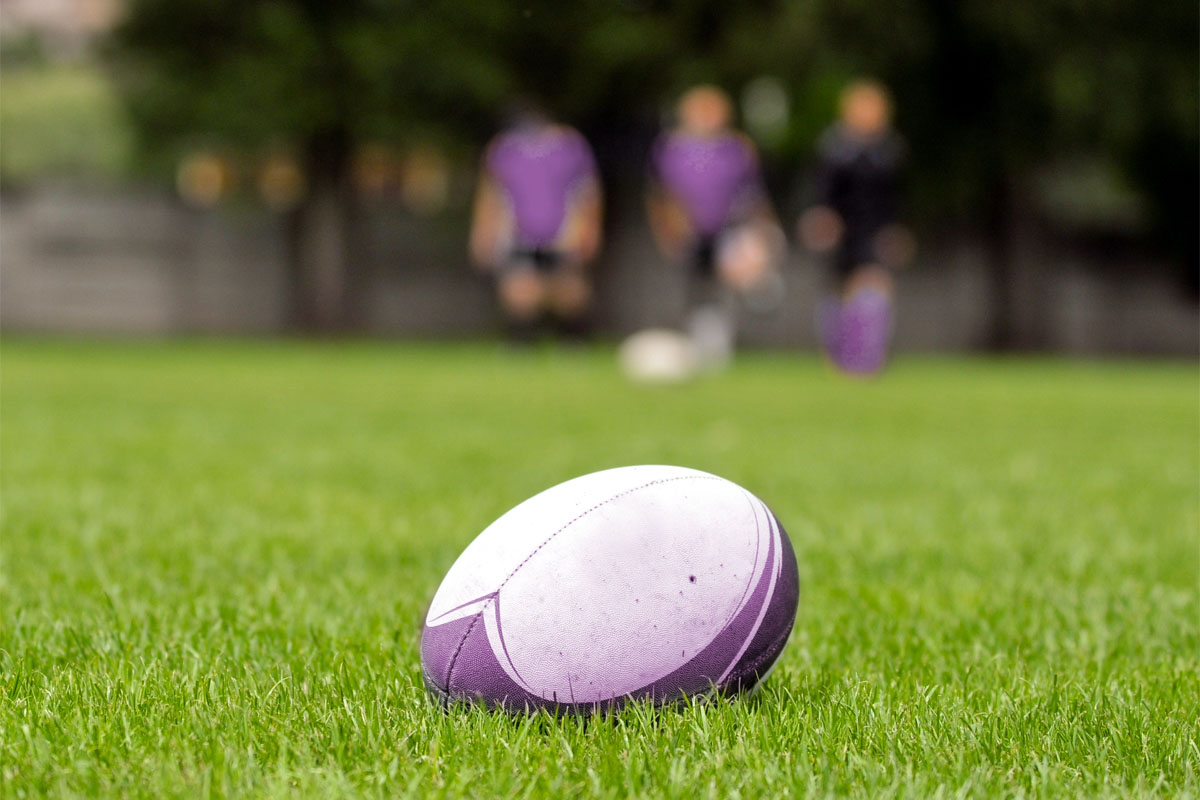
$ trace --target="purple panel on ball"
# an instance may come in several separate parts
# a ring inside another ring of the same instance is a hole
[[[432,688],[444,694],[447,690],[450,668],[453,660],[477,616],[469,616],[436,626],[427,626],[423,631],[421,643],[421,664],[426,683]]]
[[[490,707],[503,707],[509,710],[535,709],[545,705],[544,701],[528,693],[509,678],[500,664],[488,641],[484,628],[483,615],[492,611],[492,603],[488,603],[480,613],[437,626],[426,628],[422,638],[422,666],[427,687],[445,703],[458,699],[483,701]]]
[[[737,664],[728,676],[722,689],[731,692],[748,691],[764,678],[784,648],[792,630],[798,606],[799,592],[799,582],[796,558],[786,531],[773,514],[772,519],[780,533],[781,553],[781,571],[761,625]]]
[[[750,689],[764,675],[782,650],[790,633],[798,602],[798,582],[795,558],[785,531],[772,516],[780,535],[781,553],[775,550],[775,536],[771,537],[766,566],[746,605],[708,646],[682,667],[633,695],[663,701],[704,694],[714,689],[731,693]],[[766,613],[762,614],[764,602],[768,604]],[[757,631],[754,626],[762,615]],[[779,576],[774,576],[778,564]]]

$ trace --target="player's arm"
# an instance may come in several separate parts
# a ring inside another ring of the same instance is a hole
[[[911,230],[899,219],[898,208],[904,189],[904,172],[906,157],[903,141],[897,141],[898,154],[895,159],[891,179],[888,183],[886,200],[887,204],[887,215],[892,221],[877,232],[872,243],[875,253],[884,266],[896,269],[907,266],[914,258],[917,248],[917,242]]]
[[[827,139],[821,149],[820,159],[816,172],[816,191],[817,203],[801,213],[797,223],[797,234],[801,243],[810,250],[820,253],[831,251],[840,243],[844,232],[844,221],[836,209],[844,181],[841,169],[829,152],[830,146]]]
[[[917,246],[915,237],[908,227],[900,223],[893,223],[886,226],[876,233],[873,242],[874,250],[882,265],[895,269],[900,269],[910,264],[916,254]]]
[[[841,217],[832,207],[825,205],[817,205],[805,210],[800,216],[797,229],[800,240],[806,248],[819,253],[830,251],[838,245],[844,232],[844,223]]]
[[[576,175],[569,193],[565,210],[565,220],[556,242],[558,248],[573,265],[585,265],[595,258],[601,246],[603,231],[603,190],[594,156],[586,140],[577,130],[559,125],[559,130],[574,141],[577,161],[575,168]]]
[[[673,259],[680,257],[692,235],[692,228],[685,211],[675,198],[660,183],[652,180],[647,190],[646,199],[647,215],[652,235],[661,252]]]
[[[569,228],[571,235],[567,244],[567,248],[579,262],[585,264],[593,260],[598,253],[602,242],[603,220],[603,192],[598,178],[594,174],[583,181],[576,192],[572,206],[572,218]]]
[[[647,167],[648,180],[645,198],[647,218],[653,238],[660,251],[669,258],[675,260],[681,257],[693,235],[693,229],[685,209],[661,180],[659,170],[668,141],[668,136],[664,134],[654,144]]]
[[[786,241],[766,186],[757,149],[749,138],[741,135],[746,157],[742,188],[737,203],[737,222],[723,234],[717,254],[717,268],[722,279],[733,288],[743,292],[751,292],[764,285],[771,275],[777,272],[786,255]]]
[[[470,256],[476,267],[483,271],[488,271],[494,268],[500,255],[501,247],[506,237],[505,229],[508,213],[506,198],[495,180],[488,172],[485,166],[481,173],[474,200],[469,242]]]
[[[844,234],[845,224],[841,216],[836,210],[836,196],[840,179],[837,168],[828,164],[823,164],[820,169],[819,185],[821,186],[818,204],[810,207],[800,214],[797,225],[797,233],[800,241],[808,249],[818,253],[829,252],[839,245]]]

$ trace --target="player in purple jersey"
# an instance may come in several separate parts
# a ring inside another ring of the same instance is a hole
[[[754,289],[767,275],[784,247],[762,180],[756,149],[749,139],[731,127],[733,111],[727,94],[713,86],[699,86],[684,93],[677,106],[678,126],[660,136],[652,151],[652,178],[648,201],[648,216],[658,246],[670,259],[686,261],[690,269],[688,327],[699,348],[713,361],[730,355],[734,336],[734,294]]]
[[[832,252],[835,277],[834,294],[821,307],[819,324],[827,353],[838,368],[853,374],[874,374],[886,363],[892,320],[892,269],[908,262],[916,246],[910,233],[898,223],[899,182],[905,156],[905,145],[891,126],[892,109],[889,94],[878,83],[863,80],[850,84],[841,95],[840,119],[821,138],[816,204],[802,214],[797,228],[801,240],[811,251]]]
[[[548,312],[567,330],[580,330],[592,296],[586,267],[598,252],[601,240],[602,193],[592,151],[583,136],[573,128],[555,123],[540,112],[525,108],[487,147],[476,197],[470,240],[471,256],[479,268],[495,275],[498,297],[516,335],[532,335],[543,313]]]

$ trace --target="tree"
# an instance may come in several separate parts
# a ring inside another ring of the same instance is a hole
[[[1195,273],[1198,183],[1197,4],[1180,0],[1138,5],[1116,0],[752,0],[733,4],[722,0],[530,0],[516,5],[494,0],[135,0],[115,38],[118,72],[145,142],[160,149],[202,138],[242,149],[284,144],[300,154],[310,189],[290,220],[298,321],[307,327],[330,330],[352,322],[346,296],[353,283],[355,205],[348,181],[352,148],[364,140],[457,142],[467,150],[487,140],[507,99],[528,92],[599,139],[611,138],[610,165],[631,176],[645,166],[629,145],[631,119],[650,117],[665,99],[695,80],[714,81],[734,90],[756,75],[775,74],[788,83],[798,110],[771,157],[780,167],[796,167],[830,118],[839,84],[856,74],[874,74],[892,87],[913,155],[913,185],[927,216],[981,231],[992,253],[994,310],[991,345],[1012,345],[1011,215],[1028,173],[1051,158],[1076,152],[1110,154],[1151,200],[1160,238]]]
[[[356,203],[348,181],[355,143],[382,138],[398,142],[426,139],[464,143],[484,141],[506,101],[523,92],[535,95],[555,111],[584,124],[618,116],[658,98],[710,34],[722,4],[705,1],[641,9],[621,0],[590,0],[565,7],[559,2],[530,0],[515,7],[497,0],[337,0],[133,0],[126,19],[113,36],[112,60],[146,148],[169,151],[197,141],[238,150],[284,146],[297,153],[309,186],[287,225],[297,324],[305,329],[334,330],[351,325]]]
[[[1051,159],[1075,155],[1102,155],[1115,161],[1149,201],[1156,238],[1196,281],[1197,253],[1196,223],[1200,185],[1196,67],[1200,13],[1195,3],[1172,0],[1148,5],[1109,0],[896,0],[789,0],[779,19],[772,21],[776,37],[757,37],[760,62],[793,77],[800,97],[815,97],[831,111],[830,76],[868,73],[887,81],[896,94],[902,127],[912,146],[914,192],[922,199],[928,215],[977,230],[987,245],[991,260],[992,318],[986,344],[997,350],[1014,346],[1013,213],[1029,199],[1024,187],[1031,172]],[[810,146],[811,126],[798,143],[801,150]]]
[[[383,136],[398,140],[462,135],[485,127],[488,113],[511,88],[508,70],[490,45],[496,22],[494,6],[448,2],[403,3],[378,0],[135,0],[114,37],[114,62],[144,142],[159,150],[199,140],[242,149],[282,146],[295,150],[308,181],[307,193],[288,221],[290,260],[296,288],[294,307],[296,322],[305,329],[336,330],[349,325],[356,206],[349,180],[354,143]]]

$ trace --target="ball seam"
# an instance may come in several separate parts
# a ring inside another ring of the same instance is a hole
[[[726,480],[718,476],[710,475],[688,475],[669,478],[657,479],[623,491],[608,498],[580,513],[557,529],[532,551],[506,576],[467,627],[450,660],[446,675],[446,692],[448,697],[451,693],[452,675],[460,654],[474,628],[490,606],[493,600],[518,571],[557,536],[575,523],[602,507],[630,494],[655,485],[685,480]]]

